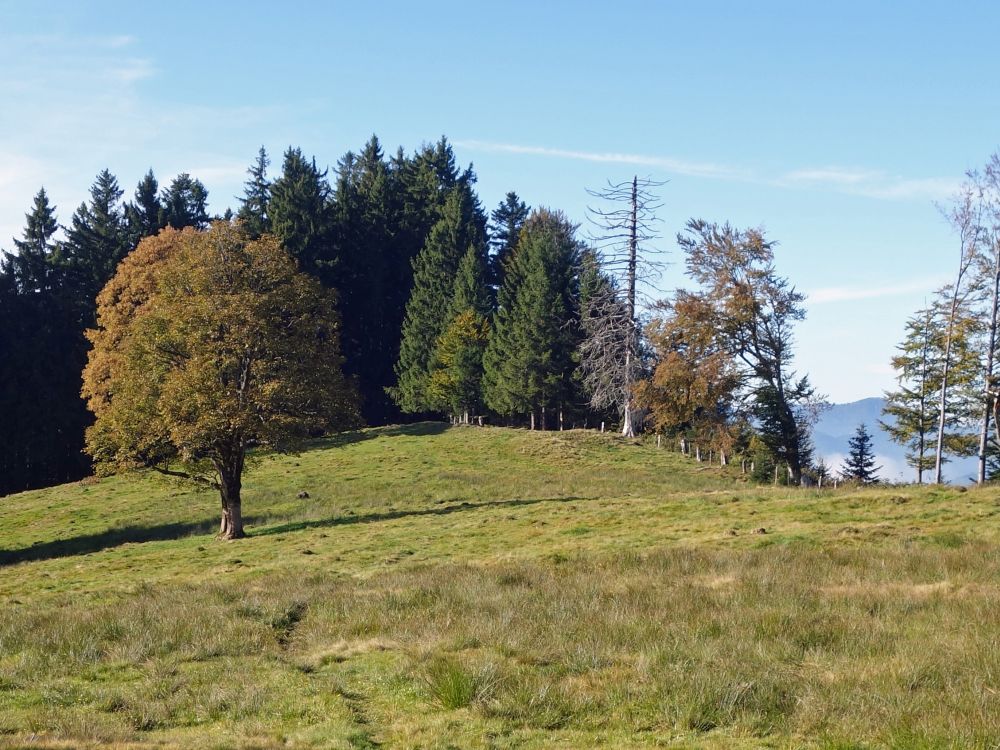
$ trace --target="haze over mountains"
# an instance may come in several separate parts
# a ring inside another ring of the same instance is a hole
[[[824,412],[814,428],[813,435],[817,457],[821,455],[834,472],[839,471],[848,449],[848,442],[859,424],[864,423],[872,436],[877,462],[881,467],[879,474],[885,481],[915,481],[915,471],[906,464],[904,448],[890,440],[888,435],[879,425],[885,400],[877,396],[849,403],[835,404]],[[972,481],[976,473],[976,457],[953,459],[944,465],[944,475],[947,481],[958,483]]]

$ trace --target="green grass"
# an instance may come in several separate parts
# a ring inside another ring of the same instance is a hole
[[[245,748],[443,748],[640,747],[993,748],[1000,738],[1000,490],[902,487],[824,492],[751,486],[736,472],[701,464],[649,444],[588,432],[548,433],[426,425],[367,430],[316,443],[297,457],[262,456],[244,481],[249,538],[231,543],[216,541],[217,496],[151,474],[95,480],[0,499],[0,747]]]

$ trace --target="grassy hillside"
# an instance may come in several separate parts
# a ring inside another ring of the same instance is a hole
[[[608,435],[458,428],[430,424],[364,431],[317,443],[298,457],[261,457],[244,482],[248,540],[216,542],[217,496],[150,474],[86,482],[0,499],[0,747],[261,748],[816,747],[995,747],[1000,735],[1000,491],[914,488],[827,492],[749,487],[738,474]]]

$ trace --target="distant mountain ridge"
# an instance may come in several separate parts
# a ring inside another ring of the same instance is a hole
[[[834,404],[823,413],[814,428],[813,435],[816,456],[823,458],[833,471],[839,471],[848,450],[848,441],[854,434],[859,424],[864,423],[872,435],[877,463],[881,465],[879,476],[886,481],[916,481],[915,470],[906,464],[905,449],[892,441],[879,424],[885,402],[883,398],[872,397],[844,404]],[[953,459],[944,466],[944,476],[949,481],[959,483],[971,481],[976,476],[977,458]]]

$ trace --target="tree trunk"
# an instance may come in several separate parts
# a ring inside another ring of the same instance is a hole
[[[998,304],[1000,304],[1000,241],[996,241],[994,264],[994,274],[991,301],[991,319],[988,337],[986,360],[984,366],[984,378],[983,413],[980,437],[978,484],[985,484],[986,476],[987,451],[992,409],[992,399],[993,361],[995,357],[997,328],[998,324]]]
[[[219,534],[220,538],[229,540],[239,539],[245,537],[241,507],[241,479],[244,457],[241,450],[239,455],[225,465],[217,466],[220,477],[220,491],[222,506],[222,515]]]
[[[924,463],[926,451],[926,410],[927,396],[926,392],[928,371],[928,349],[930,342],[931,311],[928,307],[925,320],[924,337],[921,355],[921,369],[918,438],[917,484],[923,484]]]
[[[636,316],[636,281],[638,236],[637,211],[638,207],[637,176],[634,176],[632,183],[631,200],[631,211],[629,226],[626,303],[628,318],[628,327],[625,357],[624,412],[622,435],[629,438],[637,436],[633,416],[633,369],[635,365],[633,359],[637,354],[638,334]]]
[[[530,430],[534,431],[535,429],[535,413],[534,409],[532,409],[530,415]]]
[[[963,235],[960,250],[960,264],[953,291],[949,313],[942,372],[935,461],[935,484],[942,484],[942,476],[944,437],[947,403],[947,397],[955,323],[957,317],[959,301],[964,274],[967,269],[966,256],[966,239]]]

